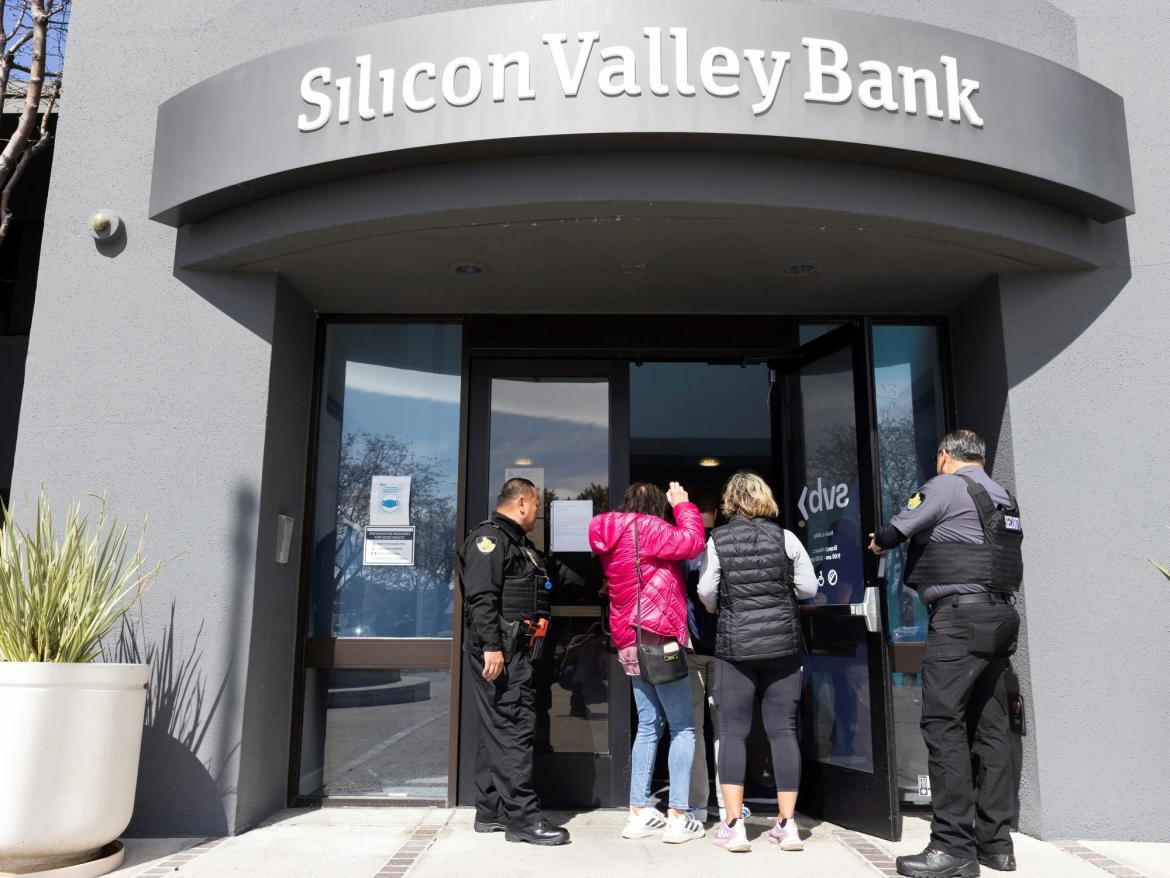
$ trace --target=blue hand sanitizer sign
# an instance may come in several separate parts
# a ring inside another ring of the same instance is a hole
[[[369,516],[369,526],[408,526],[410,522],[409,494],[411,480],[409,476],[372,476]]]

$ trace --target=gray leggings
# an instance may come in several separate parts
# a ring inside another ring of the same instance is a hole
[[[746,777],[747,741],[751,728],[755,699],[760,696],[763,721],[771,747],[774,776],[778,792],[799,790],[801,759],[797,736],[797,720],[801,687],[801,656],[797,655],[759,661],[731,662],[720,659],[717,664],[716,684],[720,730],[719,773],[722,783],[743,784]]]

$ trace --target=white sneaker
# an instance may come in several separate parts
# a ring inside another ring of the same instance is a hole
[[[657,809],[648,806],[642,808],[638,814],[631,813],[627,823],[622,832],[622,837],[628,839],[636,839],[643,838],[658,834],[667,828],[667,819]]]
[[[720,823],[715,832],[714,836],[715,844],[730,852],[750,852],[751,846],[746,834],[746,829],[743,820],[737,820],[734,826],[729,826],[725,821]]]
[[[705,835],[705,830],[702,824],[689,814],[685,813],[677,817],[668,815],[666,822],[666,828],[663,835],[663,842],[677,844],[700,838]]]
[[[803,851],[803,842],[800,837],[798,827],[794,818],[782,821],[778,819],[768,834],[769,841],[780,846],[781,850],[788,851]]]

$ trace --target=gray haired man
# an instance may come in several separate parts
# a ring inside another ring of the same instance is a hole
[[[936,462],[938,475],[912,495],[904,508],[871,538],[869,549],[879,555],[909,539],[905,580],[929,607],[929,628],[923,663],[922,730],[928,751],[933,815],[930,845],[920,854],[897,858],[898,873],[914,878],[980,875],[980,863],[998,871],[1016,870],[1009,828],[1014,812],[1014,770],[1011,756],[1007,682],[1010,656],[1015,652],[1020,620],[1013,603],[1022,578],[1020,514],[1014,497],[984,471],[985,443],[973,430],[955,430],[941,439]]]

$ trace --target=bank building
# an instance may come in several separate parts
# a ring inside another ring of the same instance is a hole
[[[184,678],[158,682],[199,701],[148,717],[132,835],[213,836],[243,831],[291,803],[471,804],[477,729],[467,687],[453,551],[511,475],[532,478],[545,498],[533,539],[582,575],[588,585],[555,594],[535,766],[542,797],[553,809],[625,808],[630,781],[631,689],[605,636],[598,570],[579,523],[612,506],[635,479],[716,493],[736,469],[753,468],[774,486],[784,521],[807,545],[823,587],[805,612],[801,812],[884,838],[898,838],[903,815],[930,803],[925,750],[918,727],[927,610],[902,580],[903,555],[879,563],[863,545],[933,472],[937,441],[948,428],[971,427],[988,439],[990,472],[1018,495],[1026,528],[1021,647],[1014,659],[1020,830],[1045,838],[1170,838],[1167,583],[1148,560],[1170,558],[1170,360],[1167,356],[1170,196],[1160,55],[1170,24],[1134,0],[1099,7],[1072,0],[766,2],[762,0],[594,0],[254,3],[222,10],[201,0],[173,0],[127,27],[116,4],[78,4],[70,27],[68,111],[60,117],[10,495],[108,493],[120,515],[150,518],[147,547],[167,565],[138,618],[142,645],[167,644]],[[121,237],[95,243],[84,223],[99,208],[120,218]],[[766,746],[752,760],[748,797],[769,798]]]

